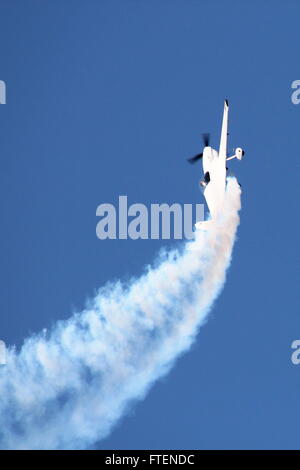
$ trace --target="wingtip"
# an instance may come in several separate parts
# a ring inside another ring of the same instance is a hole
[[[228,99],[225,99],[225,103],[228,107],[229,106]]]

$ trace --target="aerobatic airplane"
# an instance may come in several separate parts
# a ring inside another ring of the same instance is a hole
[[[240,161],[245,153],[243,149],[239,147],[235,149],[234,155],[227,157],[227,150],[228,126],[228,111],[229,109],[228,100],[225,100],[224,107],[219,153],[209,145],[209,134],[203,134],[204,147],[203,152],[187,160],[191,163],[195,163],[197,160],[202,159],[203,165],[204,179],[200,182],[210,213],[211,219],[214,220],[217,216],[222,204],[224,198],[226,185],[226,178],[227,172],[226,161],[236,158]],[[206,228],[210,221],[205,222],[198,222],[195,226],[198,228]]]

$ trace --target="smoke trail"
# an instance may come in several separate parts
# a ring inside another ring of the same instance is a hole
[[[197,231],[195,241],[184,244],[181,252],[175,251],[162,255],[155,268],[148,268],[143,276],[123,286],[120,282],[103,287],[83,312],[74,315],[67,321],[59,322],[52,332],[28,338],[18,354],[13,348],[7,352],[7,365],[0,370],[0,448],[26,449],[85,448],[107,435],[132,400],[141,399],[155,380],[167,373],[178,356],[189,348],[224,283],[226,270],[229,264],[236,231],[239,221],[238,212],[240,208],[240,189],[235,178],[229,178],[222,214],[207,232]]]

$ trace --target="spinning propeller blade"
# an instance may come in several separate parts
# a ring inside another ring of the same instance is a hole
[[[188,159],[188,162],[192,164],[195,163],[195,162],[203,157],[203,153],[199,153],[201,154],[198,154],[193,157]]]

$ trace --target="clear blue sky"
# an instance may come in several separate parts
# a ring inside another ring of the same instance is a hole
[[[231,164],[243,187],[241,225],[226,286],[191,351],[181,358],[168,376],[154,386],[144,401],[136,404],[108,437],[95,447],[112,449],[173,448],[299,448],[299,368],[291,363],[291,341],[300,338],[299,303],[299,228],[297,204],[299,200],[299,137],[300,107],[291,103],[291,82],[299,78],[299,28],[300,6],[298,1],[110,0],[43,0],[0,0],[0,78],[7,82],[7,105],[0,107],[0,174],[1,254],[0,338],[11,344],[21,345],[24,338],[83,307],[86,298],[107,281],[141,274],[144,264],[153,260],[163,241],[97,240],[95,232],[97,206],[104,202],[116,203],[119,194],[127,194],[130,203],[174,202],[189,203],[203,202],[198,186],[202,168],[189,166],[184,159],[201,150],[200,132],[210,130],[214,146],[218,146],[223,99],[230,100],[230,148],[240,145],[246,150],[245,160]]]

